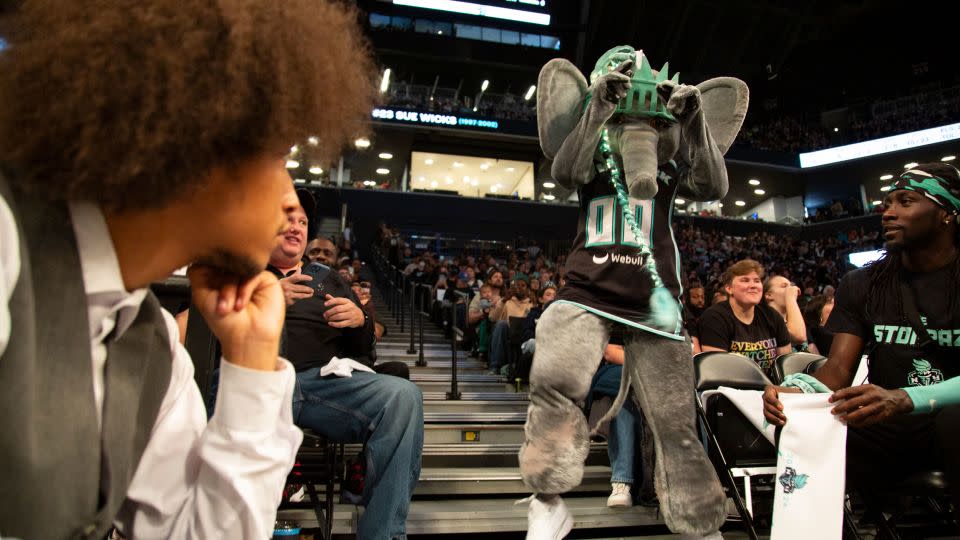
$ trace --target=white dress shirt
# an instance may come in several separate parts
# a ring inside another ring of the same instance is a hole
[[[178,327],[171,313],[162,311],[169,336],[172,366],[171,380],[149,440],[127,492],[128,499],[115,524],[131,538],[263,539],[271,537],[277,508],[287,474],[292,467],[303,433],[292,423],[292,393],[296,374],[289,362],[280,358],[277,372],[254,371],[222,361],[216,412],[207,423],[203,398],[193,379],[194,367],[187,351],[180,345]],[[94,205],[74,202],[70,207],[87,297],[94,390],[98,419],[102,418],[104,371],[108,353],[103,340],[115,329],[118,337],[133,323],[148,290],[125,291],[116,254],[102,212]],[[0,196],[0,355],[5,351],[10,331],[9,299],[21,271],[16,223],[4,199]]]

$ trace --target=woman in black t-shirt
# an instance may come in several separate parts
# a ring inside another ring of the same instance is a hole
[[[699,322],[700,345],[703,352],[714,351],[727,351],[743,355],[755,361],[759,367],[769,374],[775,358],[791,351],[790,336],[782,316],[763,302],[763,289],[762,282],[764,271],[760,264],[750,259],[746,259],[733,264],[723,275],[724,288],[730,300],[712,306],[704,312]]]

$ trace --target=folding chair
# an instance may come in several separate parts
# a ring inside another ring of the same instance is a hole
[[[719,394],[709,395],[705,404],[701,398],[703,392],[724,386],[744,390],[761,390],[772,383],[763,372],[752,360],[737,354],[721,352],[706,352],[694,356],[697,398],[696,402],[697,412],[706,435],[708,455],[713,463],[720,479],[732,498],[749,536],[754,540],[758,538],[754,523],[752,477],[760,475],[774,476],[776,472],[776,449],[739,411],[728,399]],[[768,489],[771,502],[773,494],[773,480],[763,485]],[[743,496],[739,491],[735,478],[743,478]]]
[[[805,352],[793,352],[779,356],[774,363],[774,372],[778,383],[783,381],[786,375],[798,373],[807,373],[805,370],[811,363],[826,360],[823,356]],[[822,365],[822,362],[816,365]]]
[[[343,461],[344,444],[332,442],[308,429],[304,429],[304,440],[298,451],[294,467],[288,476],[287,484],[300,484],[305,486],[311,507],[314,511],[320,530],[320,539],[331,540],[333,520],[335,485],[338,481],[343,485]],[[281,509],[297,505],[284,499],[280,504]],[[324,497],[322,501],[316,488],[317,484],[324,487]]]

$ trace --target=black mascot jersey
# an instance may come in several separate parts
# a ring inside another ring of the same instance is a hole
[[[571,303],[608,319],[675,339],[681,339],[682,321],[672,334],[649,327],[649,301],[653,288],[652,280],[639,253],[637,238],[624,217],[624,209],[618,200],[608,172],[597,173],[591,182],[579,188],[579,220],[576,237],[565,264],[566,284],[558,293],[558,301]],[[658,173],[658,192],[652,200],[630,199],[629,211],[634,215],[644,241],[654,254],[658,272],[665,286],[678,301],[682,292],[678,272],[680,260],[671,225],[674,201],[679,184],[680,171],[674,161],[660,166]]]

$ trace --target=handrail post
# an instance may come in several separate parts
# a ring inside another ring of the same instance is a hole
[[[404,300],[404,296],[406,295],[406,285],[407,283],[406,276],[400,275],[401,283],[399,298],[400,302],[399,304],[400,312],[400,333],[402,334],[404,330],[406,303]]]
[[[461,397],[458,387],[457,368],[457,337],[462,334],[457,325],[457,299],[462,296],[466,299],[468,295],[459,291],[455,291],[454,300],[451,305],[451,354],[451,389],[447,396],[447,400],[459,400]]]
[[[411,282],[410,287],[409,309],[410,315],[409,317],[410,321],[410,344],[406,354],[415,354],[417,350],[414,343],[415,325],[415,321],[414,317],[419,315],[415,308],[415,303],[418,289],[415,283]]]
[[[396,267],[392,267],[394,279],[394,288],[391,293],[394,298],[393,307],[394,322],[399,324],[399,316],[398,303],[399,297],[398,293],[399,289],[399,273]]]
[[[417,366],[424,367],[428,365],[425,359],[424,346],[424,320],[425,318],[423,308],[424,299],[422,295],[417,294],[414,296],[419,297],[418,307],[419,331],[419,350],[418,359],[416,363]],[[422,286],[421,284],[417,289],[419,291]]]

